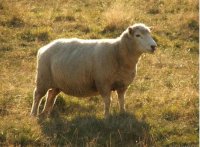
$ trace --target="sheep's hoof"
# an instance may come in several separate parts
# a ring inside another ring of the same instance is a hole
[[[31,111],[30,116],[35,117],[37,116],[37,113],[32,112]]]
[[[107,119],[111,116],[109,115],[111,114],[107,113],[105,115],[104,113],[104,118]]]
[[[126,114],[126,110],[125,109],[121,109],[123,110],[120,110],[120,114]]]
[[[49,115],[47,113],[43,112],[38,115],[39,119],[47,119]]]

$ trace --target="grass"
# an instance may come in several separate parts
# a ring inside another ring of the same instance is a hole
[[[9,2],[5,0],[0,0],[0,78],[1,82],[0,89],[0,146],[92,146],[185,146],[198,146],[199,142],[199,98],[198,65],[199,49],[199,25],[198,14],[199,6],[198,1],[190,0],[170,0],[166,1],[162,0],[158,1],[152,0],[147,1],[143,0],[132,0],[128,1],[117,0],[113,1],[93,0],[71,0],[67,1],[61,0],[57,1],[19,0]],[[111,38],[119,36],[124,29],[135,22],[143,22],[152,27],[153,38],[157,41],[159,47],[154,55],[143,55],[138,66],[138,73],[136,78],[127,91],[126,101],[126,105],[128,113],[123,114],[119,114],[118,105],[116,94],[113,93],[113,99],[111,111],[112,115],[107,119],[103,119],[103,101],[99,96],[85,99],[80,99],[62,94],[59,95],[51,117],[46,120],[39,120],[29,116],[32,102],[32,94],[34,87],[34,82],[36,66],[36,54],[38,49],[52,40],[63,37],[96,38]]]

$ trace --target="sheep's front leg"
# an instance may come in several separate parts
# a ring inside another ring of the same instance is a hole
[[[126,89],[120,89],[118,90],[117,91],[118,97],[120,109],[120,112],[123,113],[125,112],[125,95]]]
[[[103,99],[104,103],[104,116],[107,118],[109,115],[110,108],[111,98],[111,91],[109,87],[110,86],[100,86],[105,84],[97,84],[97,88],[99,92]]]
[[[107,119],[108,115],[109,117],[110,109],[111,97],[111,93],[107,93],[109,94],[103,96],[104,102],[104,115]]]

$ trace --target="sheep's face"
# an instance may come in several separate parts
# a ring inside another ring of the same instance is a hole
[[[136,46],[137,50],[140,50],[138,51],[143,52],[154,53],[154,52],[156,49],[157,45],[155,41],[153,39],[150,33],[150,29],[143,24],[138,24],[128,28],[128,31],[131,36],[131,37],[134,41],[134,43]]]

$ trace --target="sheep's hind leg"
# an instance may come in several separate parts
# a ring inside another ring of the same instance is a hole
[[[47,90],[41,90],[37,88],[35,88],[33,96],[33,102],[31,111],[31,115],[33,116],[37,116],[39,110],[39,106],[43,96],[46,94]]]
[[[60,93],[60,90],[55,88],[51,89],[49,89],[48,94],[47,96],[45,105],[43,110],[41,114],[40,113],[40,117],[47,117],[51,112],[53,108],[54,104],[56,100],[56,96]]]

